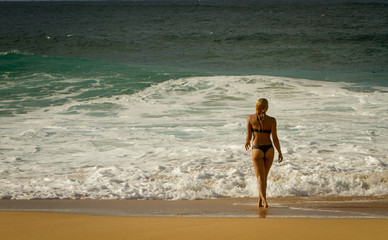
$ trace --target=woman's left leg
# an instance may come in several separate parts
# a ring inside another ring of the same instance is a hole
[[[268,175],[271,167],[273,163],[274,157],[274,148],[270,148],[265,154],[264,163],[264,169],[265,175],[263,187],[266,196],[267,185]],[[267,201],[266,201],[264,205],[265,208],[267,208],[269,207]]]
[[[264,158],[265,160],[264,162],[265,172],[266,180],[269,173],[271,167],[273,163],[274,157],[274,148],[269,149],[266,153]]]

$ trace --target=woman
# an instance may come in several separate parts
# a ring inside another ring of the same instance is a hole
[[[247,136],[245,146],[246,150],[250,149],[252,136],[253,134],[252,147],[252,159],[258,183],[259,194],[258,207],[268,208],[268,205],[266,197],[267,179],[268,174],[273,162],[274,156],[274,150],[270,136],[272,134],[273,143],[279,154],[278,159],[279,163],[283,161],[283,157],[281,152],[276,126],[276,119],[266,115],[268,108],[268,101],[262,97],[256,104],[256,114],[249,115],[247,119]]]

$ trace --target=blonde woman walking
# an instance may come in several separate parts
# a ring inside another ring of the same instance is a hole
[[[266,197],[267,179],[268,174],[273,162],[274,156],[274,145],[279,154],[278,159],[279,163],[283,161],[283,158],[278,137],[277,134],[276,119],[265,114],[267,113],[268,107],[268,101],[264,98],[260,98],[256,104],[256,113],[248,116],[247,121],[247,134],[245,146],[246,151],[250,148],[252,139],[252,159],[258,184],[259,196],[258,203],[258,207],[269,208]],[[272,134],[273,145],[272,146],[271,137]]]

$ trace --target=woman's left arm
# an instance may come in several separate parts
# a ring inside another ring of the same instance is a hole
[[[277,133],[277,125],[276,120],[277,119],[273,118],[273,122],[271,130],[273,142],[278,152],[278,163],[281,163],[283,161],[283,157],[279,141]]]

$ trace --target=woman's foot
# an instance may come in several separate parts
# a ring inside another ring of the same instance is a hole
[[[260,208],[264,207],[262,203],[261,197],[259,195],[259,199],[258,202],[257,207]]]
[[[260,208],[269,208],[269,206],[267,202],[265,201],[267,200],[261,201],[263,200],[259,197],[258,205],[256,205]]]

